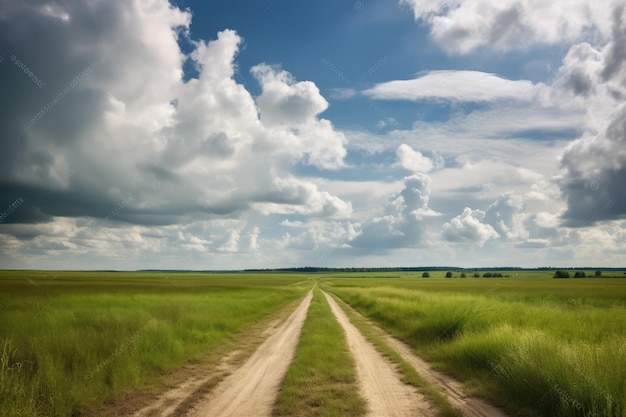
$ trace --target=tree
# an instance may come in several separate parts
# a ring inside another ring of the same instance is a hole
[[[430,276],[429,272],[423,272],[422,277],[423,278],[429,278]]]
[[[452,272],[448,271],[445,276],[447,278],[452,278]]]
[[[467,276],[465,272],[464,272],[462,273],[461,273],[460,277],[463,278],[467,278]]]
[[[557,270],[554,275],[553,278],[570,278],[570,276],[569,272],[565,271],[563,271]]]
[[[586,274],[585,273],[581,271],[576,271],[578,272],[575,272],[574,278],[585,278],[586,276]]]
[[[602,275],[602,271],[598,270],[595,271],[595,276],[598,277],[600,277]]]
[[[473,275],[474,278],[479,278],[480,276],[481,275],[477,272],[476,271]]]
[[[493,273],[489,272],[487,272],[483,274],[484,279],[485,278],[489,278],[493,277]]]

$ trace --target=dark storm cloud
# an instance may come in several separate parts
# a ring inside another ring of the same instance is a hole
[[[202,207],[197,203],[198,188],[185,183],[167,168],[155,164],[127,163],[123,160],[128,154],[118,155],[103,142],[93,140],[110,105],[109,92],[102,86],[120,71],[125,56],[132,54],[134,39],[129,35],[124,43],[118,42],[131,30],[126,21],[124,6],[120,2],[68,1],[38,1],[19,2],[0,0],[0,31],[0,75],[3,91],[0,97],[0,209],[7,206],[17,198],[24,198],[24,203],[5,218],[0,226],[17,223],[46,223],[57,217],[84,217],[119,222],[150,225],[170,225],[189,215],[203,216],[209,213],[229,214],[239,209],[239,205],[216,202],[212,207]],[[220,155],[233,153],[224,137],[218,135],[208,139],[205,152],[214,151]],[[33,83],[34,76],[46,83]],[[127,140],[133,140],[134,136],[131,131]]]
[[[626,156],[622,153],[626,146],[626,107],[615,118],[607,130],[600,143],[578,152],[569,152],[564,155],[562,163],[568,170],[568,174],[560,184],[568,203],[568,208],[563,217],[567,226],[576,227],[588,226],[598,221],[626,218]],[[586,161],[595,165],[592,173],[578,168]],[[616,155],[617,160],[610,158]]]
[[[625,191],[626,177],[626,107],[623,101],[626,84],[626,26],[625,7],[615,8],[613,15],[612,41],[605,47],[603,65],[599,73],[594,90],[606,91],[607,96],[605,100],[616,100],[617,109],[611,118],[605,131],[587,138],[580,139],[565,151],[561,163],[564,174],[559,180],[559,185],[567,203],[567,209],[563,215],[564,225],[572,227],[581,227],[588,226],[600,221],[620,219],[626,218],[626,195]]]
[[[93,46],[102,43],[104,35],[111,32],[117,20],[108,2],[52,2],[36,1],[24,2],[0,1],[0,50],[4,59],[0,66],[3,93],[0,98],[0,202],[6,202],[16,195],[24,196],[26,203],[7,222],[35,223],[48,221],[54,215],[91,215],[97,212],[96,207],[104,201],[101,194],[82,190],[61,191],[51,182],[52,168],[58,157],[50,149],[62,152],[76,145],[78,140],[89,132],[89,128],[100,115],[105,106],[104,93],[88,86],[88,77],[97,76],[98,66],[102,59],[101,50]],[[31,72],[46,82],[41,88],[32,82]],[[28,75],[14,64],[18,61],[28,63]],[[66,18],[66,10],[71,10],[73,18]]]

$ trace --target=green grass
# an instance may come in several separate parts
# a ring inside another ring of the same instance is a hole
[[[344,332],[332,313],[328,304],[321,292],[316,288],[294,359],[289,368],[281,387],[273,414],[279,416],[364,416],[367,408],[365,401],[359,394],[357,386],[355,364],[347,345]]]
[[[251,327],[262,318],[302,296],[312,286],[301,276],[278,276],[142,273],[107,273],[69,272],[57,273],[0,271],[0,407],[3,416],[68,416],[93,415],[105,401],[118,401],[129,391],[155,381],[169,370],[195,358],[204,357],[232,339],[233,334]]]
[[[554,280],[550,278],[472,279],[421,279],[416,273],[413,278],[383,279],[332,279],[323,285],[352,306],[410,345],[421,355],[434,363],[436,367],[465,381],[470,390],[521,414],[548,416],[626,416],[626,280],[604,279]]]

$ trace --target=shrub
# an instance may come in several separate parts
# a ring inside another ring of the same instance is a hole
[[[602,275],[602,271],[598,270],[596,272],[595,270],[595,275],[596,277],[600,277]]]
[[[448,271],[445,276],[447,278],[452,278],[452,272]]]
[[[461,273],[460,277],[463,278],[467,278],[467,276],[465,272],[464,272],[462,273]]]
[[[565,271],[556,271],[553,277],[554,278],[570,278],[570,276],[569,272]]]
[[[586,276],[586,274],[585,273],[581,271],[577,271],[574,276],[574,278],[585,278]]]
[[[475,278],[479,278],[480,276],[480,274],[476,272],[476,273],[473,274],[474,279]]]
[[[489,278],[493,277],[493,273],[487,272],[483,274],[484,279],[485,278]]]
[[[422,277],[423,278],[429,278],[430,276],[429,272],[423,272]]]

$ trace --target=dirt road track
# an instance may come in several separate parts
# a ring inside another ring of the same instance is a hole
[[[396,370],[393,364],[384,358],[365,338],[349,320],[344,312],[328,294],[324,293],[333,312],[346,334],[348,345],[356,363],[357,373],[363,396],[367,400],[369,408],[369,415],[375,417],[396,416],[400,417],[409,416],[436,416],[437,412],[428,402],[422,394],[417,392],[415,388],[402,382],[400,374]]]
[[[403,342],[386,333],[383,329],[370,322],[382,336],[387,344],[394,350],[407,362],[429,383],[441,392],[448,400],[452,406],[460,410],[464,416],[471,417],[507,417],[507,415],[501,410],[476,397],[468,397],[463,394],[463,388],[462,383],[432,368],[430,364],[412,352],[411,348]],[[361,314],[353,309],[354,313],[359,315]]]
[[[462,383],[451,378],[435,370],[425,361],[413,353],[409,346],[388,334],[384,336],[387,344],[399,354],[427,381],[445,395],[452,406],[460,410],[464,416],[471,417],[508,417],[500,410],[476,397],[468,397],[463,394]]]
[[[312,292],[309,292],[301,304],[291,315],[254,353],[243,366],[227,377],[203,400],[197,403],[188,415],[192,417],[231,417],[270,416],[279,387],[293,358],[299,338],[312,298]]]

